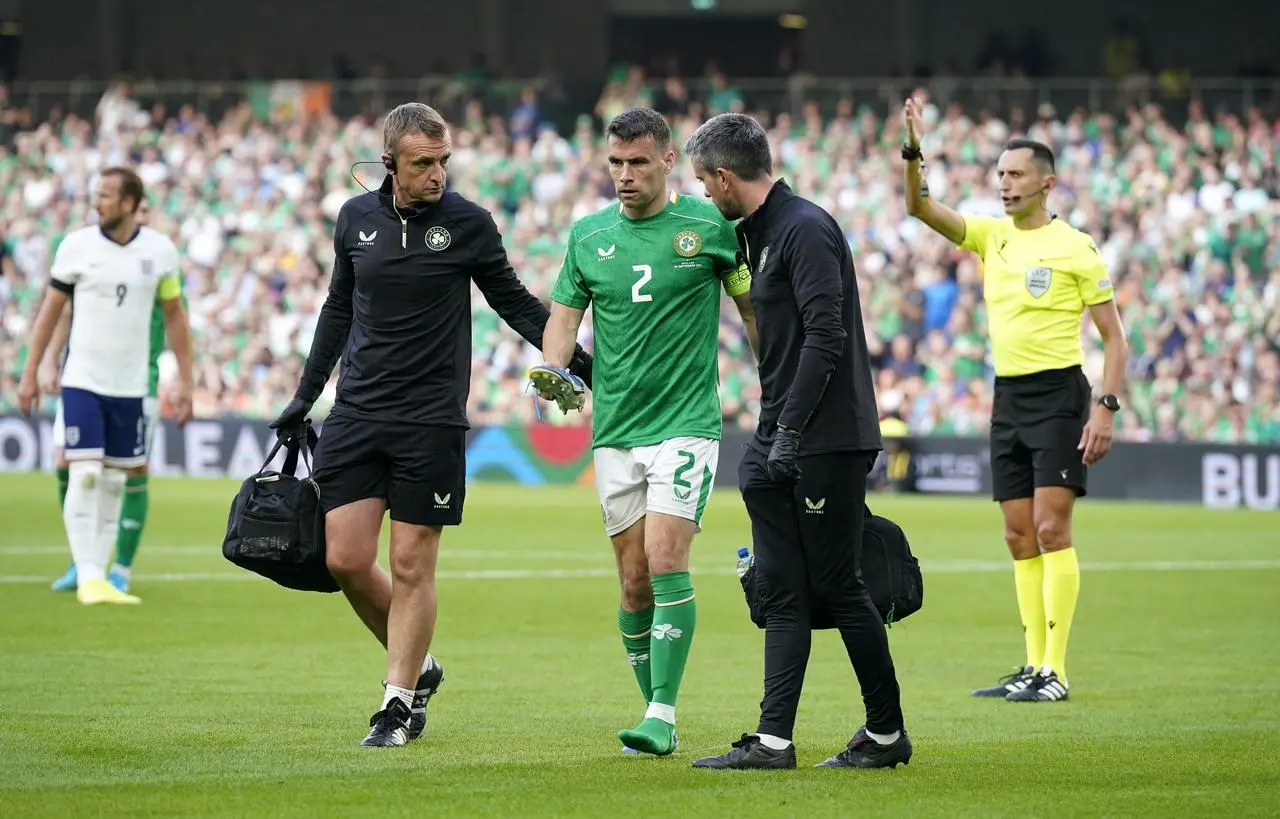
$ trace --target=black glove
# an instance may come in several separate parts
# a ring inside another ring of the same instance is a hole
[[[575,350],[567,368],[571,373],[581,379],[589,390],[592,386],[592,377],[593,357],[579,346]]]
[[[767,459],[767,467],[770,477],[777,483],[792,483],[800,477],[799,459],[800,432],[786,427],[778,426],[772,446]]]
[[[286,442],[290,440],[304,440],[307,416],[314,403],[298,397],[294,397],[279,416],[268,427],[275,430],[279,440]]]

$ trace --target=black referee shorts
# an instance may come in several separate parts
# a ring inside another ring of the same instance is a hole
[[[313,476],[320,488],[321,502],[326,512],[356,501],[371,498],[382,498],[387,505],[392,520],[410,524],[441,527],[461,524],[465,493],[465,429],[458,427],[426,426],[385,421],[362,420],[331,415],[324,422],[315,455]]]
[[[1012,377],[996,377],[995,382],[990,441],[990,457],[994,500],[999,501],[1033,497],[1035,488],[1055,486],[1073,488],[1078,496],[1086,495],[1086,468],[1078,446],[1091,409],[1091,388],[1080,367]]]

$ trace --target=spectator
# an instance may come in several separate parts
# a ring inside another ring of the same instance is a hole
[[[0,98],[0,119],[11,125],[11,151],[0,144],[0,267],[0,389],[22,366],[27,325],[54,249],[66,231],[92,220],[89,198],[97,169],[117,160],[135,164],[147,179],[155,224],[179,245],[197,350],[196,413],[271,416],[285,403],[310,343],[332,263],[331,225],[343,201],[360,190],[349,174],[352,163],[380,153],[379,123],[322,115],[305,122],[264,123],[244,104],[207,112],[175,100],[173,116],[158,121],[122,82],[105,94],[92,121],[55,111],[38,123]],[[1129,407],[1120,415],[1118,436],[1133,440],[1206,440],[1280,443],[1280,202],[1277,189],[1280,125],[1255,108],[1244,115],[1210,114],[1192,100],[1184,120],[1170,121],[1158,106],[1130,107],[1121,115],[1041,105],[1026,107],[1027,128],[1059,153],[1058,188],[1051,202],[1060,217],[1091,233],[1115,280],[1117,299],[1132,345]],[[853,100],[814,100],[791,112],[753,111],[769,132],[779,175],[834,214],[854,251],[882,415],[902,420],[914,434],[985,434],[991,394],[981,270],[975,258],[927,232],[902,212],[896,151],[902,137],[898,117]],[[749,98],[721,73],[693,93],[680,78],[650,81],[639,67],[620,66],[603,88],[594,117],[584,112],[564,134],[546,125],[535,91],[528,86],[507,110],[464,97],[452,132],[458,164],[450,185],[489,207],[505,237],[513,263],[531,290],[545,298],[558,271],[569,225],[611,200],[600,121],[630,106],[655,101],[671,119],[677,140],[692,131],[711,108],[749,109]],[[991,170],[1019,115],[1015,110],[964,108],[950,79],[926,112],[933,122],[926,148],[929,187],[969,213],[1000,213]],[[523,367],[537,358],[476,298],[471,416],[476,424],[532,422],[535,407],[523,390]],[[760,395],[739,324],[726,312],[719,339],[722,408],[728,425],[749,429]],[[677,163],[670,185],[683,193],[702,195],[686,163]],[[1086,329],[1087,371],[1096,382],[1101,370],[1101,343]],[[586,424],[589,414],[564,418],[549,412],[544,422]],[[590,312],[579,341],[591,346]],[[475,83],[483,64],[477,61],[463,83]],[[172,376],[172,361],[163,358],[162,379]],[[993,42],[992,62],[1008,59]],[[360,174],[370,187],[382,176]]]

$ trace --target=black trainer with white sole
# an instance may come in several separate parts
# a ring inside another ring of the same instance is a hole
[[[444,670],[439,661],[435,660],[431,668],[421,674],[417,681],[415,692],[412,703],[408,735],[410,741],[419,739],[424,732],[427,722],[426,711],[429,700],[438,690],[444,679]]]
[[[405,745],[408,741],[410,710],[399,697],[391,700],[384,709],[374,714],[370,721],[371,730],[368,735],[360,744],[365,747],[396,747]]]
[[[1069,697],[1069,689],[1067,683],[1059,678],[1055,671],[1049,670],[1047,674],[1043,673],[1037,673],[1028,686],[1007,695],[1006,700],[1013,702],[1050,702],[1067,701]]]
[[[995,686],[974,690],[971,696],[983,698],[996,698],[1005,699],[1011,694],[1025,689],[1030,685],[1036,674],[1036,669],[1032,666],[1025,666],[1000,680]]]

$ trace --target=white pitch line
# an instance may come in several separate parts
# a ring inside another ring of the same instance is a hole
[[[1080,566],[1081,572],[1131,571],[1142,572],[1259,570],[1280,569],[1280,559],[1264,560],[1203,560],[1169,561],[1081,562]],[[1011,561],[974,561],[953,560],[940,562],[921,561],[923,574],[936,573],[986,573],[1011,571]]]
[[[1111,571],[1140,572],[1280,570],[1280,560],[1243,560],[1239,561],[1175,561],[1086,563],[1080,568],[1087,572]],[[454,570],[437,571],[437,578],[441,580],[523,580],[613,578],[616,574],[615,568],[607,568]],[[257,576],[247,571],[222,572],[140,573],[134,577],[139,582],[212,582],[258,580]],[[1005,561],[942,561],[922,565],[924,575],[1001,573],[1009,571],[1009,563]],[[0,585],[49,584],[52,577],[43,575],[0,575]],[[695,575],[719,576],[734,575],[733,567],[692,568]]]
[[[527,579],[542,577],[593,577],[600,573],[611,574],[608,548],[601,551],[443,549],[439,557],[441,563],[508,560],[515,562],[600,562],[601,569],[532,569],[498,570],[499,576],[487,570],[437,572],[438,577],[455,577],[459,579],[504,579],[502,572],[515,572],[518,576],[507,579],[526,579],[526,573],[545,571],[545,575],[534,574]],[[1082,571],[1166,571],[1280,569],[1280,560],[1245,560],[1128,561],[1081,562]],[[922,571],[930,573],[987,573],[1009,571],[1011,564],[1008,560],[950,560],[938,561],[922,560]],[[219,547],[179,546],[157,546],[143,549],[146,554],[173,556],[201,556],[221,558]],[[0,556],[25,556],[70,555],[66,546],[0,546]],[[698,573],[723,574],[732,573],[724,564],[692,569]],[[582,574],[564,574],[578,571]]]
[[[492,550],[442,549],[440,556],[441,561],[460,560],[474,560],[478,561],[531,559],[537,561],[550,560],[579,561],[608,561],[611,549],[607,544],[597,553],[582,551],[511,550]],[[191,546],[168,546],[148,547],[144,545],[140,551],[152,555],[183,556],[221,556],[220,546],[207,547]],[[65,546],[0,546],[0,556],[24,556],[69,555],[69,549]]]

